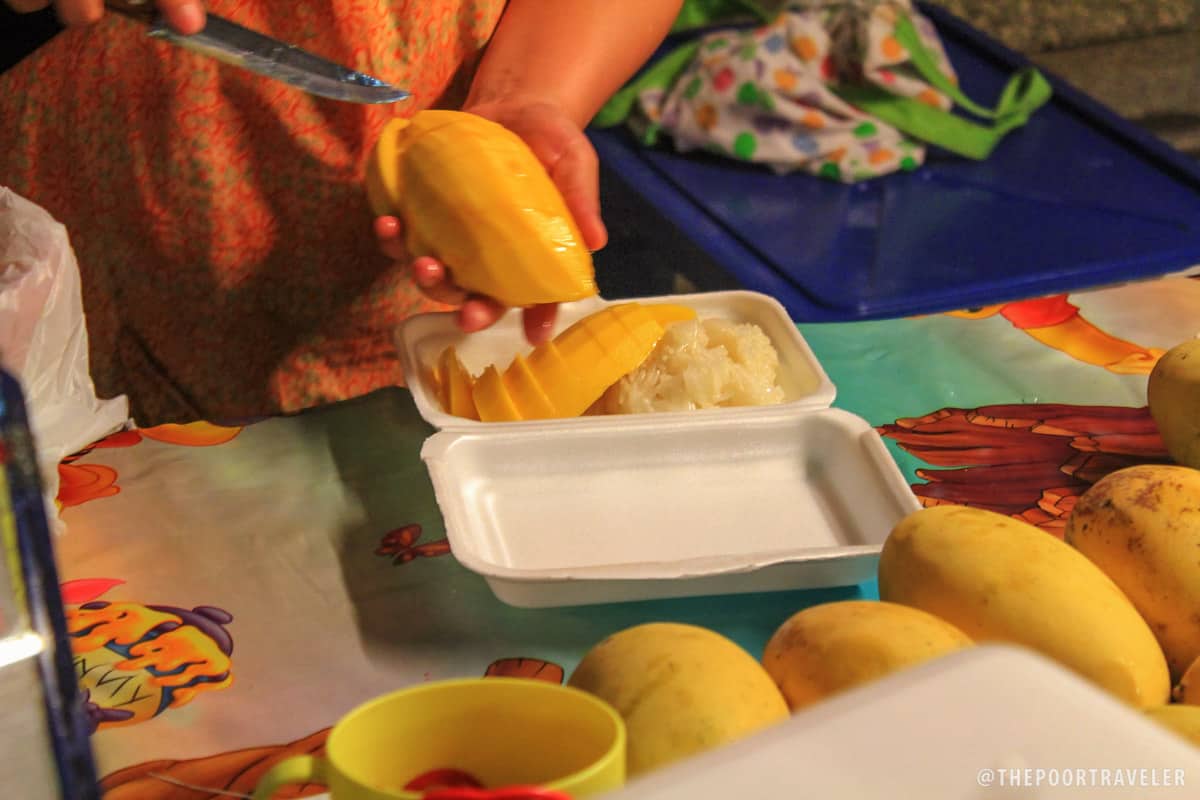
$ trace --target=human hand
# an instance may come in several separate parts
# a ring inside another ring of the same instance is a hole
[[[78,27],[92,24],[100,20],[105,12],[105,0],[2,0],[18,13],[29,13],[41,10],[53,5],[60,21],[67,27]],[[198,0],[154,0],[155,4],[162,13],[169,25],[180,33],[187,35],[196,33],[203,29],[205,24],[204,4]]]
[[[577,124],[558,108],[546,102],[507,100],[475,105],[464,109],[503,125],[521,137],[546,168],[578,225],[585,244],[593,252],[607,244],[607,232],[600,216],[597,155]],[[445,265],[432,258],[422,257],[414,260],[410,266],[415,284],[426,296],[438,302],[458,306],[458,325],[463,331],[474,332],[493,325],[507,309],[492,298],[470,294],[455,286]],[[523,309],[523,320],[526,339],[535,346],[551,337],[557,313],[557,304],[546,304]],[[397,260],[405,259],[402,224],[396,217],[385,216],[375,219],[375,234],[384,253]]]

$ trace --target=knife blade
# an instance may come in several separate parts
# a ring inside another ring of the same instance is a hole
[[[370,104],[391,103],[406,99],[410,93],[367,74],[352,70],[296,47],[239,25],[209,12],[205,28],[196,34],[182,35],[171,29],[161,17],[150,0],[106,0],[106,7],[149,26],[148,35],[215,59],[283,82],[312,94],[342,101]]]

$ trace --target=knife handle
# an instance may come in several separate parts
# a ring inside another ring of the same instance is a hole
[[[108,9],[147,24],[155,22],[159,16],[159,11],[153,0],[105,0],[105,5]]]

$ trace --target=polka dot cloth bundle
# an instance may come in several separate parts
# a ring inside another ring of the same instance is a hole
[[[668,87],[645,88],[638,94],[638,107],[652,128],[669,134],[678,151],[704,150],[766,165],[778,172],[802,171],[848,183],[920,166],[926,150],[920,142],[843,100],[835,90],[842,83],[865,83],[947,112],[953,100],[923,79],[911,63],[909,51],[894,36],[898,15],[906,15],[940,72],[953,84],[956,78],[933,26],[914,10],[909,0],[810,1],[789,3],[773,21],[752,30],[724,30],[702,37],[691,61]]]

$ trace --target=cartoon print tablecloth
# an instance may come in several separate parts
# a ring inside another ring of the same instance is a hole
[[[60,501],[67,530],[56,545],[79,679],[88,693],[97,759],[108,799],[244,797],[267,767],[288,754],[319,751],[330,724],[362,700],[414,682],[460,676],[515,674],[562,682],[588,647],[615,630],[653,619],[701,624],[727,634],[757,657],[776,626],[801,607],[829,600],[877,596],[873,583],[843,589],[534,610],[507,608],[451,556],[418,448],[432,430],[419,417],[406,390],[396,388],[310,413],[231,427],[202,423],[120,433],[63,462]],[[924,502],[963,502],[1018,515],[1057,535],[1075,497],[1102,473],[1137,461],[1165,461],[1166,454],[1145,409],[1146,374],[1163,350],[1200,332],[1200,279],[1173,279],[919,318],[800,327],[839,389],[837,404],[875,424]],[[322,787],[308,785],[291,796],[318,795]]]

